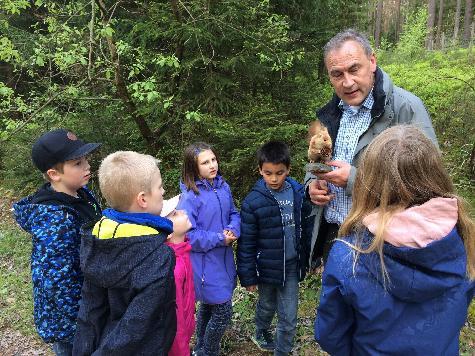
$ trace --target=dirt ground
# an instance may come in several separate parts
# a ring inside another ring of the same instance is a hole
[[[0,356],[52,356],[54,355],[49,346],[45,344],[35,337],[22,335],[20,332],[10,329],[2,329],[0,332]],[[238,348],[236,344],[230,347],[227,347],[222,354],[229,356],[268,356],[272,354],[258,351],[256,347],[252,342],[244,340],[240,340]],[[232,336],[228,334],[228,339]]]
[[[0,356],[53,356],[54,354],[49,346],[41,341],[38,337],[32,336],[26,336],[15,330],[5,328],[0,330]],[[271,353],[260,352],[250,340],[242,336],[236,328],[233,327],[227,331],[222,343],[222,355],[231,356],[269,356]],[[295,351],[293,355],[310,356],[315,354],[315,349],[311,350],[303,350]]]
[[[35,337],[22,335],[19,331],[6,328],[0,330],[0,356],[52,356],[53,354],[50,347]]]

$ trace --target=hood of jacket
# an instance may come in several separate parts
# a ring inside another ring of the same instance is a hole
[[[32,195],[28,196],[13,204],[13,209],[16,220],[22,229],[30,233],[37,224],[36,218],[50,214],[65,211],[70,212],[76,216],[80,216],[85,204],[90,204],[84,199],[76,198],[64,193],[56,192],[49,188],[50,183],[45,183],[37,192]],[[97,212],[97,220],[100,216],[99,207],[95,199],[86,187],[80,188],[80,195],[82,195],[95,204]]]
[[[61,192],[57,192],[51,188],[51,183],[46,183],[40,187],[36,193],[32,195],[32,199],[31,203],[34,204],[57,205],[72,205],[74,206],[79,199],[68,194]]]
[[[224,178],[220,175],[218,174],[213,180],[213,185],[206,179],[199,179],[195,180],[195,183],[199,190],[201,189],[206,190],[211,190],[214,188],[220,188],[225,182]],[[185,184],[181,181],[180,180],[179,186],[181,191],[184,192],[188,191],[188,189]]]
[[[174,253],[177,258],[185,255],[189,254],[191,250],[191,246],[189,242],[185,239],[186,240],[180,243],[167,243],[168,246],[173,249]]]
[[[457,199],[453,198],[444,198],[440,197],[432,199],[421,205],[417,205],[396,213],[392,217],[388,223],[383,236],[385,241],[397,247],[405,247],[421,248],[426,247],[429,243],[439,240],[448,235],[458,222],[458,206]],[[371,233],[375,234],[378,228],[379,218],[378,212],[373,212],[364,218],[363,223]]]
[[[406,302],[422,302],[439,296],[449,289],[461,284],[466,280],[466,255],[463,242],[456,229],[457,217],[457,203],[455,199],[445,198],[435,198],[422,205],[413,207],[395,214],[389,223],[384,236],[386,242],[383,249],[385,266],[389,275],[388,292],[397,298]],[[359,258],[365,267],[378,281],[382,283],[380,258],[377,253],[360,254]],[[372,234],[377,229],[377,213],[373,213],[364,219],[364,223]],[[372,238],[371,234],[367,234],[367,238]]]
[[[109,219],[103,219],[94,226],[86,225],[82,231],[82,237],[80,257],[82,270],[85,278],[104,288],[129,288],[133,286],[137,288],[143,288],[151,283],[159,277],[150,271],[159,271],[165,257],[173,252],[164,244],[167,234],[147,226],[126,223],[121,224]],[[116,224],[118,229],[111,229],[108,225]],[[104,231],[97,227],[101,223],[105,226]],[[103,234],[109,235],[114,230],[114,238]]]
[[[259,193],[268,197],[272,199],[274,199],[271,192],[267,186],[263,178],[260,178],[255,184],[251,190]],[[291,185],[294,191],[298,192],[303,194],[304,187],[296,181],[293,179],[289,177],[288,177],[284,180],[287,182]],[[301,198],[299,197],[294,197],[294,199],[299,199],[300,202]]]

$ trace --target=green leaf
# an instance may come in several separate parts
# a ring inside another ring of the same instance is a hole
[[[45,63],[44,60],[44,58],[39,56],[37,58],[36,56],[35,63],[35,64],[41,67],[43,67]]]

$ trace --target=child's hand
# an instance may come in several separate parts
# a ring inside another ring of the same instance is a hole
[[[230,246],[233,242],[237,240],[237,238],[232,231],[228,230],[224,230],[223,233],[225,237],[225,244],[226,246]]]
[[[253,285],[245,287],[248,292],[256,292],[257,290],[257,285]]]

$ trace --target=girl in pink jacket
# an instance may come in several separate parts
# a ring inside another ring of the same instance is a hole
[[[191,224],[185,212],[181,210],[174,210],[178,202],[179,196],[164,202],[162,213],[173,222],[173,233],[168,236],[167,245],[174,250],[176,258],[174,273],[176,288],[176,305],[177,327],[176,335],[172,346],[168,354],[170,356],[182,356],[190,354],[190,341],[195,329],[195,298],[192,267],[190,257],[191,246],[186,237],[186,232],[191,228]],[[170,212],[169,205],[172,211],[168,214],[167,210]]]

